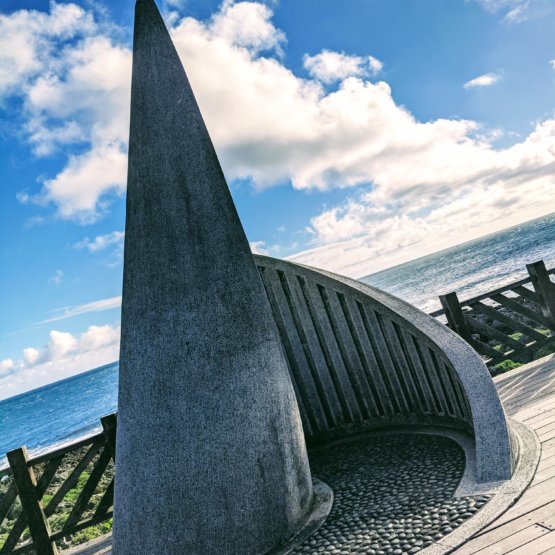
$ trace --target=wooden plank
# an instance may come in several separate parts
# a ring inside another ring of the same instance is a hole
[[[461,305],[457,296],[456,292],[452,292],[445,295],[440,295],[439,299],[443,308],[449,327],[462,338],[466,340],[470,340],[470,332],[465,314],[462,310]]]
[[[533,416],[526,418],[526,424],[534,428],[538,425],[540,425],[544,422],[554,421],[555,417],[555,407],[552,408]]]
[[[322,391],[317,372],[311,365],[312,361],[299,314],[290,305],[291,300],[287,295],[277,273],[274,269],[268,268],[261,274],[268,291],[268,295],[274,315],[289,361],[294,381],[300,393],[299,397],[303,408],[307,415],[308,424],[316,431],[327,431],[334,421],[326,399],[326,393]]]
[[[63,455],[52,458],[47,464],[38,482],[36,488],[37,496],[41,501],[44,494],[51,482],[63,459]]]
[[[68,529],[63,528],[63,529],[53,534],[52,537],[53,540],[58,540],[71,534],[73,534],[83,529],[91,527],[99,523],[103,522],[107,520],[113,516],[113,512],[109,510],[109,512],[103,515],[97,517],[93,517],[79,522]]]
[[[534,524],[507,536],[495,542],[476,551],[471,551],[467,553],[476,553],[482,555],[503,555],[512,551],[540,537],[550,533],[550,531],[543,527]]]
[[[434,398],[431,390],[431,386],[422,365],[421,359],[416,347],[416,342],[417,340],[404,326],[401,330],[403,343],[407,351],[410,363],[414,369],[417,383],[425,401],[425,414],[435,414],[436,410]]]
[[[114,483],[114,479],[113,477],[109,484],[94,513],[93,517],[99,517],[105,515],[113,505]]]
[[[534,263],[526,265],[534,289],[540,299],[542,309],[545,317],[551,321],[551,327],[555,326],[555,284],[551,281],[543,260],[541,260]]]
[[[543,422],[539,425],[534,426],[534,428],[533,428],[538,435],[550,430],[551,429],[555,429],[555,418],[550,418],[548,422]]]
[[[366,374],[363,370],[363,364],[355,340],[355,330],[349,310],[344,301],[344,297],[335,291],[328,290],[328,299],[331,316],[333,319],[333,324],[337,331],[337,339],[350,380],[354,387],[354,391],[357,398],[358,404],[362,407],[366,417],[375,416],[380,416],[380,412],[377,406],[374,392],[368,382]]]
[[[513,555],[534,555],[543,553],[547,549],[551,548],[555,543],[555,531],[550,531],[550,532],[537,538],[522,546],[510,552]]]
[[[541,376],[534,380],[523,380],[523,381],[520,387],[516,386],[499,390],[501,398],[504,400],[509,400],[519,395],[527,394],[528,395],[535,393],[540,390],[544,391],[548,390],[555,394],[555,376]]]
[[[549,391],[541,392],[537,395],[530,394],[530,396],[516,397],[504,403],[505,406],[513,407],[519,410],[522,410],[531,406],[535,406],[536,402],[540,402],[545,401],[551,403],[553,402],[553,392],[548,390]]]
[[[385,383],[386,383],[390,399],[398,414],[403,414],[409,416],[411,413],[411,408],[405,397],[396,369],[388,349],[386,340],[381,327],[380,321],[375,311],[370,307],[364,306],[364,317],[368,335],[375,344],[374,355],[379,362],[380,369]]]
[[[548,467],[537,471],[533,479],[532,485],[539,484],[551,478],[555,478],[555,464]],[[553,494],[555,498],[555,491]]]
[[[356,300],[342,294],[338,294],[338,299],[347,325],[349,330],[349,338],[352,343],[356,357],[355,361],[359,366],[360,380],[365,384],[365,388],[368,392],[369,402],[372,410],[377,417],[382,417],[388,413],[393,415],[394,413],[388,400],[383,398],[387,393],[380,376],[377,362],[373,356],[373,352],[367,353],[366,350],[372,348],[365,333],[365,329],[361,319],[359,307]]]
[[[506,315],[495,309],[480,302],[478,302],[471,307],[478,312],[487,316],[505,325],[518,332],[522,333],[529,338],[539,340],[544,339],[545,336],[534,329],[513,318]]]
[[[426,410],[426,406],[420,396],[412,375],[408,360],[400,340],[398,329],[392,321],[384,318],[383,321],[383,328],[390,347],[390,353],[391,357],[399,371],[400,382],[404,390],[407,401],[411,408],[411,411],[416,414],[422,413]]]
[[[421,350],[423,358],[423,363],[426,371],[432,381],[435,393],[441,405],[441,413],[446,415],[450,413],[449,403],[447,397],[441,378],[439,375],[433,358],[431,349],[427,346],[423,345]]]
[[[541,443],[551,439],[555,438],[555,426],[551,426],[550,428],[543,432],[538,434],[538,437]]]
[[[522,394],[514,396],[504,401],[504,406],[513,406],[516,408],[523,408],[527,406],[534,405],[536,401],[549,400],[553,400],[553,391],[551,387],[546,388],[541,388],[535,392],[525,392]]]
[[[376,399],[376,403],[381,409],[381,414],[393,416],[397,413],[393,405],[383,375],[383,371],[377,358],[375,352],[375,348],[369,334],[363,307],[355,300],[351,298],[346,298],[346,303],[353,322],[353,329],[354,335],[360,347],[360,354],[368,382],[374,386],[377,394]]]
[[[48,516],[52,515],[59,504],[63,499],[69,490],[75,487],[80,476],[103,445],[102,436],[98,436],[96,440],[87,451],[84,456],[56,492],[45,508],[45,514]]]
[[[290,299],[290,305],[299,316],[299,328],[302,332],[307,354],[311,361],[311,365],[315,373],[314,378],[318,383],[318,388],[321,394],[321,398],[329,408],[328,415],[335,427],[344,420],[343,409],[338,397],[335,385],[331,377],[330,370],[321,347],[317,333],[304,294],[296,277],[288,273],[283,275],[283,286]]]
[[[524,298],[535,303],[538,307],[538,309],[541,309],[540,304],[540,300],[535,292],[536,291],[531,290],[526,287],[521,285],[516,286],[511,288],[512,291]]]
[[[106,443],[111,452],[112,458],[115,463],[116,440],[117,418],[115,412],[106,416],[101,417],[101,425],[102,425],[104,434],[106,438]]]
[[[480,533],[479,535],[467,542],[455,552],[457,555],[470,554],[474,553],[498,542],[506,537],[518,532],[547,518],[555,512],[555,500],[547,505],[529,513],[517,519],[486,533]]]
[[[516,287],[525,285],[530,283],[530,276],[523,279],[490,291],[469,299],[467,299],[461,302],[461,306],[472,306],[476,302],[490,298],[492,295],[510,291]]]
[[[470,327],[471,332],[478,333],[487,337],[496,339],[505,345],[512,347],[515,352],[524,351],[527,347],[518,341],[510,337],[506,334],[494,328],[471,317],[467,318],[469,329]]]
[[[542,459],[538,465],[537,469],[537,473],[543,472],[545,470],[551,467],[551,466],[555,466],[555,448],[550,449],[552,450],[544,451],[542,449]]]
[[[320,344],[325,356],[328,361],[332,376],[336,381],[336,389],[351,422],[362,422],[364,418],[346,368],[336,336],[336,331],[333,326],[333,320],[327,298],[327,291],[323,288],[319,288],[317,284],[310,280],[304,280],[304,288],[308,304],[313,315],[315,328],[320,338]]]
[[[552,325],[550,321],[542,315],[526,307],[514,300],[508,298],[501,294],[491,296],[492,300],[513,311],[524,316],[529,319],[543,325],[550,329]]]
[[[111,458],[111,451],[109,447],[105,446],[84,486],[77,499],[67,519],[63,526],[63,530],[67,531],[77,524],[80,518],[102,477]]]
[[[49,460],[54,457],[64,455],[71,451],[74,451],[86,445],[89,445],[95,442],[102,434],[102,432],[86,437],[76,442],[45,453],[29,459],[28,464],[32,466],[45,462]]]
[[[504,354],[485,343],[479,340],[470,337],[468,342],[477,352],[490,358],[497,362],[498,361],[504,358]],[[491,362],[489,360],[488,364]]]
[[[56,546],[51,540],[51,530],[36,490],[37,482],[33,469],[27,466],[29,457],[26,447],[21,447],[7,453],[7,457],[18,492],[19,498],[26,516],[31,536],[33,540],[33,544],[38,553],[46,555],[56,555],[58,552]]]
[[[511,508],[486,529],[491,529],[498,526],[515,519],[525,514],[541,507],[553,501],[555,486],[555,478],[551,478],[537,485],[529,487],[515,505]]]
[[[13,480],[8,489],[0,499],[0,525],[8,513],[14,501],[17,496],[17,490]]]
[[[22,534],[27,526],[27,514],[22,510],[15,522],[12,526],[7,538],[5,540],[2,548],[0,551],[0,553],[11,553],[18,542]]]
[[[551,410],[555,407],[555,399],[547,400],[531,407],[521,407],[523,408],[515,407],[514,412],[518,415],[518,419],[526,423],[528,419],[545,413],[546,411]]]

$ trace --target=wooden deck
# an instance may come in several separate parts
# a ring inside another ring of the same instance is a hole
[[[555,555],[555,354],[495,378],[495,382],[508,415],[526,424],[536,432],[541,443],[541,458],[532,483],[515,505],[473,539],[454,552],[457,555],[468,555],[476,553],[483,555],[500,555],[509,553],[513,555]]]

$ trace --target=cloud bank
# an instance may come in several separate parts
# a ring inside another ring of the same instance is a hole
[[[228,179],[246,178],[258,189],[285,184],[300,191],[342,189],[353,191],[348,200],[307,220],[305,251],[295,259],[358,276],[399,258],[399,251],[417,243],[414,253],[421,254],[484,233],[548,212],[555,199],[552,176],[555,159],[555,119],[538,122],[529,135],[514,145],[498,149],[495,142],[503,131],[482,129],[477,121],[449,118],[419,122],[407,108],[398,104],[388,83],[378,78],[383,63],[371,55],[357,56],[326,50],[302,60],[311,78],[298,77],[281,61],[287,38],[273,23],[271,8],[258,2],[225,2],[208,21],[170,15],[170,30],[191,81]],[[109,210],[110,196],[123,194],[125,186],[131,52],[117,40],[112,26],[97,22],[92,14],[73,4],[52,4],[48,14],[22,10],[0,18],[0,34],[7,43],[26,43],[21,52],[2,48],[0,67],[11,67],[10,76],[0,94],[22,96],[28,141],[39,157],[67,147],[81,145],[57,174],[44,180],[41,190],[19,196],[24,201],[55,205],[59,217],[90,224]],[[523,7],[524,2],[483,0],[483,7],[493,12]],[[466,82],[466,88],[489,86],[500,80],[493,72]],[[109,236],[86,241],[80,246],[92,252],[121,237]]]
[[[0,360],[0,400],[20,393],[29,389],[37,388],[83,371],[103,365],[118,359],[119,353],[120,327],[107,325],[97,326],[93,325],[77,337],[68,332],[51,329],[48,343],[40,349],[29,347],[23,350],[21,361],[15,362],[11,359]]]

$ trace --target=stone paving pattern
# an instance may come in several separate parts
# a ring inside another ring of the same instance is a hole
[[[374,437],[334,445],[312,453],[310,458],[313,472],[333,489],[335,498],[333,507],[327,520],[321,528],[292,553],[303,553],[387,555],[400,555],[417,553],[451,532],[475,514],[488,500],[488,495],[455,499],[454,494],[465,468],[464,452],[453,440],[437,436],[400,434]]]

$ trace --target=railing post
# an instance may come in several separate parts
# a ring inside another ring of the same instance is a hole
[[[24,446],[6,453],[8,460],[16,486],[21,504],[26,516],[35,551],[40,554],[49,555],[57,555],[58,551],[54,542],[50,540],[51,532],[50,527],[44,512],[42,504],[37,495],[36,489],[37,483],[33,469],[28,466],[28,453],[26,447]]]
[[[445,313],[449,327],[465,340],[470,341],[471,336],[467,322],[459,301],[456,292],[452,292],[445,295],[440,295],[439,298]]]
[[[110,414],[101,418],[101,422],[108,447],[110,448],[114,462],[115,462],[116,436],[117,417],[115,413]]]
[[[527,270],[531,278],[532,283],[541,303],[543,315],[551,321],[553,326],[555,327],[555,284],[551,281],[543,260],[541,260],[531,264],[527,264]]]

